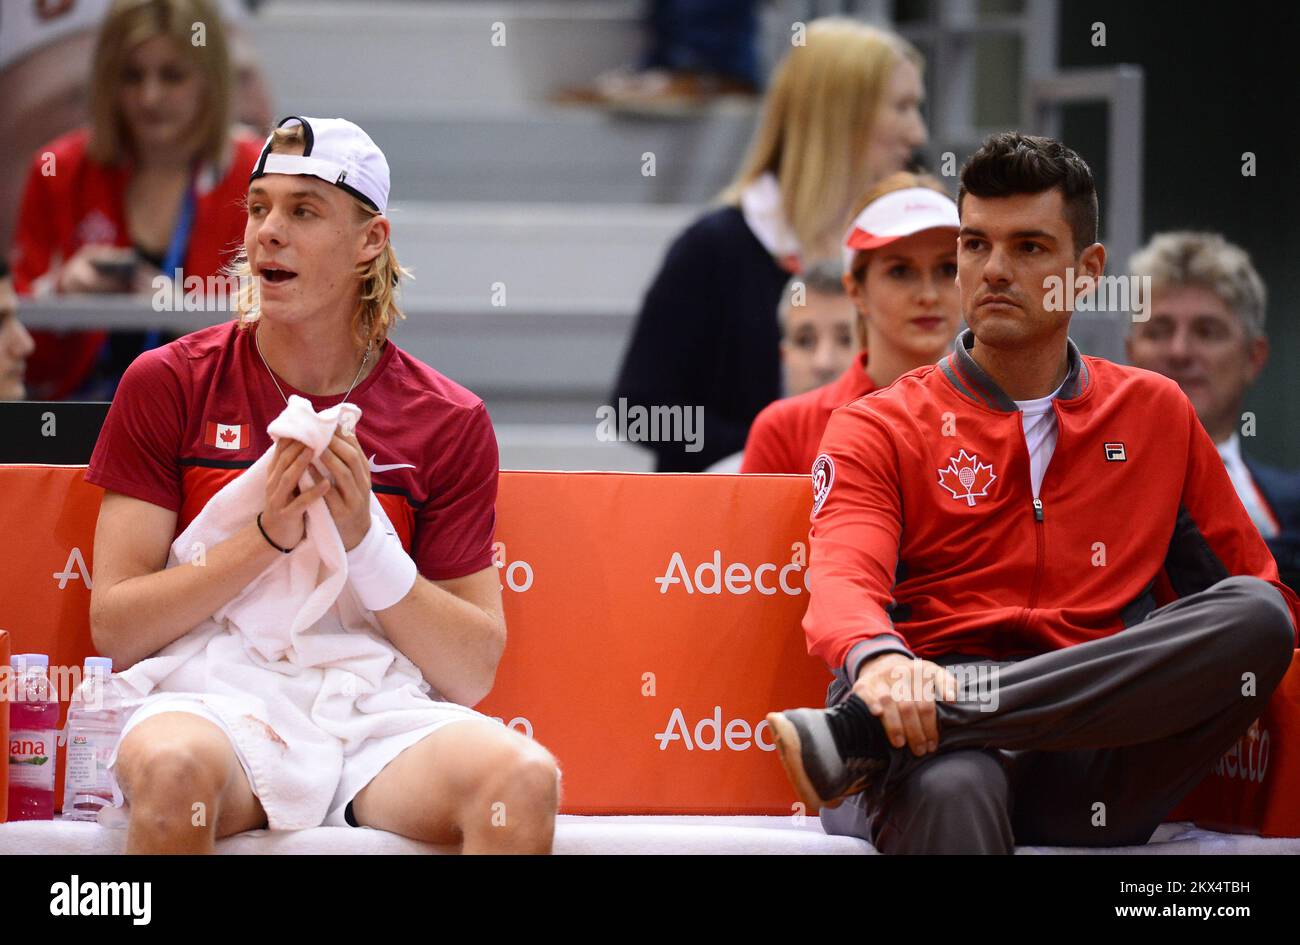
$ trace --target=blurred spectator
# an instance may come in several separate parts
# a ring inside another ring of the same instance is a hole
[[[650,0],[647,21],[652,44],[639,68],[612,70],[597,77],[590,86],[564,90],[554,97],[558,103],[598,105],[661,114],[695,109],[720,96],[755,96],[759,85],[756,44],[758,28],[757,0]]]
[[[950,348],[962,320],[956,278],[957,207],[934,177],[902,172],[887,177],[867,194],[846,238],[842,278],[862,324],[861,351],[837,380],[813,391],[773,402],[759,414],[751,428],[740,471],[747,473],[809,473],[818,452],[822,434],[833,410],[892,382],[908,371],[936,363]]]
[[[612,397],[643,406],[703,407],[703,449],[689,454],[681,443],[649,443],[660,471],[699,471],[741,449],[756,412],[781,395],[780,342],[776,311],[782,289],[803,262],[837,254],[856,198],[881,177],[904,168],[927,137],[921,118],[921,58],[909,44],[890,33],[850,20],[830,17],[809,23],[805,45],[794,47],[775,72],[749,152],[734,182],[720,196],[721,206],[707,212],[674,241],[646,294]]]
[[[792,277],[783,291],[778,308],[778,321],[781,332],[780,348],[784,379],[784,389],[789,396],[800,394],[831,382],[850,366],[866,341],[860,332],[860,317],[843,284],[841,262],[837,260],[816,263],[800,274]]]
[[[63,135],[40,149],[30,165],[12,251],[15,284],[19,294],[153,292],[152,279],[160,273],[205,279],[220,272],[242,240],[245,216],[241,202],[262,141],[248,133],[231,129],[231,70],[222,23],[207,0],[116,0],[102,24],[92,66],[91,125]],[[37,348],[28,366],[28,386],[33,399],[110,399],[118,378],[145,342],[147,335],[115,332],[114,345],[106,344],[107,332],[36,332]],[[197,25],[203,25],[203,44],[191,42]]]
[[[785,391],[790,395],[802,394],[830,383],[848,369],[864,345],[864,328],[852,302],[845,292],[840,261],[816,262],[804,272],[792,277],[783,291],[778,309],[778,318],[781,334],[781,355]],[[744,452],[737,452],[709,466],[704,472],[732,474],[742,472]]]
[[[1131,258],[1131,275],[1150,278],[1149,319],[1134,323],[1126,342],[1128,358],[1135,365],[1175,379],[1192,403],[1204,427],[1217,446],[1241,502],[1275,556],[1283,582],[1300,588],[1300,475],[1270,467],[1243,455],[1240,433],[1245,396],[1265,366],[1270,348],[1265,332],[1266,290],[1247,253],[1215,233],[1181,231],[1158,234]]]
[[[68,2],[6,2],[0,20],[0,128],[4,129],[5,147],[0,150],[0,247],[9,247],[29,159],[42,145],[87,122],[90,70],[99,27],[111,4],[111,0],[72,0]],[[235,112],[237,121],[249,126],[260,138],[267,134],[273,118],[271,103],[247,26],[250,18],[243,0],[219,0],[236,77]]]
[[[241,3],[236,0],[226,0],[220,3],[226,28],[228,47],[234,78],[233,115],[235,121],[263,139],[269,134],[275,118],[272,100],[251,35],[249,19]]]
[[[4,147],[0,149],[0,247],[8,249],[30,157],[46,142],[85,122],[89,72],[97,27],[109,5],[109,0],[86,0],[71,4],[6,3],[0,11],[0,126],[4,135]]]
[[[34,343],[30,335],[19,320],[17,310],[17,296],[13,289],[11,275],[4,259],[0,257],[0,401],[24,400],[26,396],[24,381],[26,359],[32,352]]]

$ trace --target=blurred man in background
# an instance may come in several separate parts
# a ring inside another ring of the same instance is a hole
[[[765,413],[794,396],[805,394],[828,385],[851,368],[865,342],[865,327],[841,281],[839,260],[815,263],[804,273],[792,277],[783,290],[777,313],[781,334],[780,349],[785,397],[763,409]],[[746,469],[743,450],[722,459],[704,471],[712,473],[735,473],[744,471],[799,472],[804,470]]]
[[[1216,233],[1179,231],[1159,234],[1133,256],[1130,266],[1133,275],[1150,279],[1149,320],[1134,323],[1126,342],[1128,359],[1134,365],[1166,375],[1177,382],[1192,403],[1203,426],[1217,446],[1239,498],[1274,555],[1283,580],[1292,587],[1300,586],[1300,476],[1244,457],[1241,436],[1255,436],[1254,422],[1242,416],[1246,393],[1257,380],[1268,359],[1269,345],[1265,332],[1266,289],[1248,254]]]
[[[26,359],[34,348],[33,340],[18,318],[16,297],[7,263],[0,256],[0,401],[24,400],[26,396],[24,381]]]
[[[781,329],[780,348],[786,396],[798,395],[832,382],[848,368],[864,343],[863,328],[852,301],[845,292],[838,260],[817,263],[805,273],[793,277],[787,285],[778,308],[778,319]]]

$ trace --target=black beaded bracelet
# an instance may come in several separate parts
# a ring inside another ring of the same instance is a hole
[[[291,553],[292,549],[281,547],[270,538],[265,531],[261,521],[263,513],[259,512],[256,520],[260,532],[267,542],[273,547],[285,554]]]

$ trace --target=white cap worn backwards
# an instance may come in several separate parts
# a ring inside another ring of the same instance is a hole
[[[316,118],[289,116],[279,121],[277,128],[298,125],[302,126],[305,145],[303,155],[271,153],[272,136],[268,137],[257,164],[250,177],[250,182],[267,174],[311,175],[339,187],[380,213],[386,212],[390,186],[389,166],[383,153],[368,135],[356,124],[342,118]]]

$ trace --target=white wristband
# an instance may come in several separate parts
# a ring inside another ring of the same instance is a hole
[[[362,541],[346,554],[348,565],[348,577],[354,591],[364,607],[372,612],[387,609],[403,599],[417,580],[417,569],[415,563],[405,551],[396,535],[388,533],[383,522],[372,516],[371,525]]]

